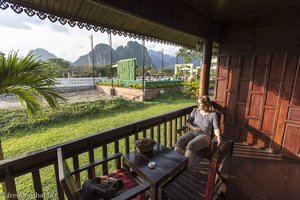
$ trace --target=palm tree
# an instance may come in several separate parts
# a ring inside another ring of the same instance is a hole
[[[49,66],[45,63],[39,60],[35,59],[33,54],[31,52],[26,56],[22,58],[17,58],[17,52],[10,52],[6,60],[4,55],[0,53],[0,94],[8,93],[15,94],[19,99],[23,107],[25,101],[27,109],[29,118],[37,113],[41,108],[42,103],[42,99],[46,100],[49,106],[56,109],[59,105],[59,100],[66,101],[63,97],[58,94],[58,91],[55,86],[56,82],[54,75],[52,70],[49,70]]]

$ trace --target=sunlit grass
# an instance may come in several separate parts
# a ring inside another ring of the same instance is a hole
[[[181,108],[189,106],[194,104],[194,100],[182,98],[184,99],[171,99],[149,102],[145,103],[149,105],[136,110],[131,110],[121,109],[113,111],[109,113],[94,115],[90,117],[86,116],[80,119],[69,120],[64,122],[33,129],[29,132],[19,131],[10,136],[2,138],[2,146],[5,158],[11,157],[17,155],[28,152],[62,143],[74,139],[93,134],[97,132],[110,129],[115,127],[120,126],[158,115]]]
[[[96,114],[89,116],[85,116],[75,119],[70,119],[66,121],[39,127],[33,129],[29,131],[19,131],[2,138],[2,146],[5,158],[11,157],[40,149],[46,148],[51,146],[96,133],[100,131],[107,130],[158,115],[195,104],[195,100],[186,98],[179,96],[171,97],[165,96],[163,97],[149,102],[145,102],[145,105],[135,109],[128,109],[124,108],[116,109],[110,112]],[[49,166],[40,171],[42,179],[43,192],[56,193],[56,189],[54,171],[53,167]],[[17,178],[17,186],[18,192],[27,193],[32,193],[33,187],[32,179],[30,173]],[[80,164],[82,165],[88,162],[88,156],[86,155],[80,155]],[[119,144],[121,153],[125,153],[125,148],[124,139]],[[113,145],[108,145],[108,154],[113,154]],[[134,138],[132,135],[130,138],[130,148],[132,151],[133,147],[132,142]],[[114,167],[114,163],[110,161],[109,166],[110,171]],[[101,155],[102,149],[95,150],[95,154]],[[82,174],[81,179],[86,180],[87,176],[86,174]],[[157,137],[157,132],[155,127],[154,132],[155,139]],[[96,174],[101,176],[101,173]],[[147,135],[149,138],[149,131]]]

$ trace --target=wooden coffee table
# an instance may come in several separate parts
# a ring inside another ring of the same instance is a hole
[[[153,148],[153,152],[148,154],[140,154],[135,151],[129,153],[123,156],[124,165],[130,168],[137,173],[137,175],[141,177],[147,181],[151,183],[151,190],[149,194],[150,198],[154,200],[158,199],[159,188],[162,184],[182,170],[188,166],[188,159],[182,155],[158,143],[156,143]],[[155,169],[150,169],[147,164],[151,161],[154,161],[157,165]]]

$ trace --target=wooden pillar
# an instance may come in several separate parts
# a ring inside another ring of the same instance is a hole
[[[204,95],[208,95],[209,89],[209,83],[210,73],[212,54],[212,49],[213,43],[211,39],[210,39],[203,42],[202,61],[203,64],[200,76],[200,82],[199,97],[203,96]]]

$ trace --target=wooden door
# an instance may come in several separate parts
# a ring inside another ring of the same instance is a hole
[[[238,126],[238,130],[239,140],[243,142],[247,141],[248,133],[247,127],[248,123],[248,120],[246,116],[248,115],[246,111],[249,93],[250,90],[252,86],[252,67],[254,60],[254,56],[252,55],[246,55],[248,56],[243,56],[242,59],[240,67],[240,72],[238,82],[238,89],[236,108],[236,126]]]
[[[261,147],[272,148],[272,141],[275,138],[276,128],[282,91],[282,84],[284,80],[286,53],[267,53],[263,54],[255,54],[239,56],[235,56],[221,57],[217,75],[216,89],[217,89],[215,98],[218,103],[223,106],[225,111],[221,122],[223,125],[222,129],[225,134],[247,143]]]
[[[281,95],[282,91],[282,85],[284,77],[285,61],[286,53],[276,53],[270,54],[264,54],[254,55],[254,60],[252,68],[252,76],[248,98],[247,109],[247,114],[246,118],[248,119],[247,136],[247,142],[251,144],[259,146],[259,147],[272,148],[272,141],[275,137],[276,121],[278,117],[280,100]]]
[[[253,60],[251,74],[250,84],[247,102],[246,109],[247,128],[246,130],[247,134],[246,138],[248,143],[255,145],[261,145],[261,143],[267,143],[269,142],[267,137],[263,137],[266,136],[260,132],[261,122],[263,115],[263,108],[264,96],[266,89],[266,80],[269,67],[270,57],[268,54],[264,54],[260,55],[254,55]]]
[[[282,147],[285,152],[300,156],[300,74],[299,59],[298,59],[296,75],[295,80],[292,91],[292,95],[289,106],[288,107],[288,111],[286,123],[284,136],[283,139],[283,143]]]

